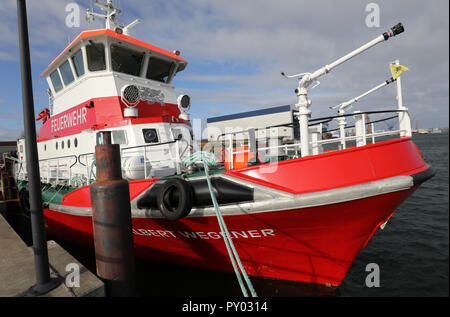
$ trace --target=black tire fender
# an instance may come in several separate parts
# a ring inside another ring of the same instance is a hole
[[[159,209],[163,216],[170,220],[177,220],[187,216],[190,212],[192,208],[193,202],[193,192],[191,187],[189,183],[183,179],[177,178],[171,178],[166,181],[162,186],[158,193],[157,198],[157,205]]]

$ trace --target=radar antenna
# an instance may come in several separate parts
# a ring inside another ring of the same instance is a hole
[[[107,0],[107,2],[102,1],[98,0],[95,0],[95,5],[101,9],[105,13],[103,14],[93,12],[93,10],[88,8],[86,11],[86,19],[89,24],[97,17],[105,20],[106,26],[105,28],[117,31],[126,35],[129,35],[129,30],[141,21],[138,19],[134,20],[134,21],[127,25],[125,25],[118,21],[116,18],[122,14],[122,10],[114,7],[112,0]]]

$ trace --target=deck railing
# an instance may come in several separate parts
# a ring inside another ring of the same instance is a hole
[[[95,156],[94,152],[78,154],[44,159],[39,160],[41,182],[56,185],[88,185],[92,183],[96,180]],[[172,141],[154,144],[149,144],[127,147],[121,147],[120,151],[122,163],[128,158],[133,157],[139,157],[143,159],[144,169],[144,178],[148,178],[152,176],[149,172],[150,168],[158,169],[171,168],[177,173],[181,173],[181,157],[189,147],[188,143],[186,147],[180,154],[179,147],[179,143],[185,140],[172,140]],[[10,157],[4,155],[5,159],[15,160],[16,164],[16,179],[27,180],[26,162],[15,158]],[[161,159],[153,159],[158,156]]]
[[[375,123],[381,122],[394,119],[402,120],[400,115],[407,116],[407,110],[397,110],[369,111],[364,112],[356,111],[350,114],[339,115],[319,118],[309,120],[309,138],[310,153],[313,155],[323,153],[323,145],[337,144],[336,150],[341,150],[347,148],[348,142],[355,141],[357,147],[363,146],[367,144],[367,140],[372,143],[376,143],[377,138],[389,136],[406,136],[410,135],[410,130],[406,129],[401,129],[379,132],[375,132]],[[279,161],[276,157],[285,156],[293,158],[302,156],[300,151],[301,145],[301,140],[290,144],[281,144],[258,147],[256,137],[257,130],[264,130],[281,127],[289,127],[294,128],[292,124],[280,124],[257,129],[251,129],[235,131],[221,134],[216,139],[226,151],[228,164],[230,169],[234,168],[233,156],[246,153],[266,153],[270,161]],[[332,121],[341,119],[344,117],[353,117],[355,120],[355,124],[346,126],[338,138],[322,139],[323,133],[339,131],[339,128],[328,130],[324,130],[323,125]],[[366,123],[366,115],[371,114],[382,114],[384,113],[396,113],[396,115]],[[240,139],[243,146],[248,145],[247,149],[237,149],[236,142],[236,135],[244,135],[247,134],[248,138]],[[354,128],[355,132],[354,135],[349,135],[348,131]],[[281,154],[276,155],[279,150],[283,150]],[[369,126],[372,133],[367,132]]]
[[[397,118],[400,123],[401,115],[405,116],[406,110],[396,110],[357,112],[349,114],[318,118],[309,120],[309,154],[314,155],[324,153],[324,146],[329,147],[334,144],[338,146],[327,150],[342,150],[346,148],[349,142],[355,142],[356,147],[365,146],[368,142],[375,143],[380,137],[393,136],[404,136],[410,134],[410,129],[401,129],[389,131],[375,132],[375,123]],[[147,178],[164,176],[170,169],[175,174],[181,174],[181,159],[189,147],[189,143],[181,138],[167,142],[126,147],[121,147],[120,151],[123,169],[127,159],[140,158],[143,165],[143,174],[141,178]],[[266,146],[258,147],[257,129],[248,129],[220,134],[217,139],[222,148],[226,150],[227,154],[228,168],[233,169],[235,155],[247,153],[256,153],[265,158],[264,162],[277,162],[281,157],[288,158],[294,158],[301,157],[301,140],[288,144],[282,144],[281,138],[265,138],[270,143]],[[72,155],[39,160],[41,180],[45,183],[72,185],[87,185],[95,181],[95,157],[94,152]],[[340,128],[328,130],[324,129],[324,125],[334,120],[339,120],[345,117],[351,117],[355,118],[355,125],[347,125],[338,138],[323,139],[322,135],[326,132],[342,131]],[[14,158],[17,162],[16,175],[17,179],[27,179],[27,173],[24,162]],[[366,114],[380,114],[383,113],[396,113],[392,116],[366,123]],[[237,134],[242,135],[248,134],[248,138],[244,138],[243,145],[247,144],[247,148],[237,149]],[[291,125],[273,125],[261,129],[268,129],[286,127],[295,128]],[[186,148],[180,152],[179,142],[187,142]],[[256,165],[258,160],[256,154],[252,159]],[[367,126],[371,127],[371,133],[367,132]],[[347,132],[354,128],[354,134]],[[161,175],[155,175],[159,171]]]

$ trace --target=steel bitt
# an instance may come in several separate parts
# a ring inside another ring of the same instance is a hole
[[[130,199],[128,181],[121,179],[120,147],[116,144],[105,144],[111,141],[104,137],[104,144],[96,146],[95,152],[96,156],[97,181],[90,186],[92,208],[93,212],[93,227],[97,272],[98,276],[104,279],[106,296],[121,297],[136,296],[135,270]]]

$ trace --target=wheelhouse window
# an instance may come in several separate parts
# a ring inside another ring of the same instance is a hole
[[[60,67],[60,71],[65,85],[69,85],[70,83],[74,81],[74,75],[73,75],[68,59],[67,61],[63,63]]]
[[[76,74],[79,77],[83,75],[84,75],[85,71],[84,68],[84,64],[82,51],[80,48],[72,57],[72,59]]]
[[[64,88],[63,87],[61,79],[59,74],[57,70],[56,70],[50,74],[50,78],[54,89],[55,91],[56,92],[57,92]]]
[[[88,45],[87,44],[86,48],[88,67],[89,71],[99,71],[104,70],[106,69],[105,50],[105,46],[101,43],[92,43]]]
[[[171,75],[175,68],[175,63],[157,58],[156,57],[152,57],[149,59],[149,63],[146,75],[146,78],[157,81],[165,83],[168,83],[168,81],[171,76]]]
[[[121,144],[125,145],[127,144],[127,140],[125,131],[123,130],[114,130],[113,132],[112,130],[112,135],[113,143],[116,144]]]
[[[112,132],[111,130],[112,138],[112,144],[116,144],[125,145],[127,144],[127,139],[125,130],[113,130]],[[99,145],[103,144],[103,137],[102,132],[98,132],[96,135],[96,139],[97,145]]]
[[[137,52],[117,45],[111,45],[111,54],[112,70],[115,71],[135,76],[140,76],[140,73],[144,56],[144,53]]]

